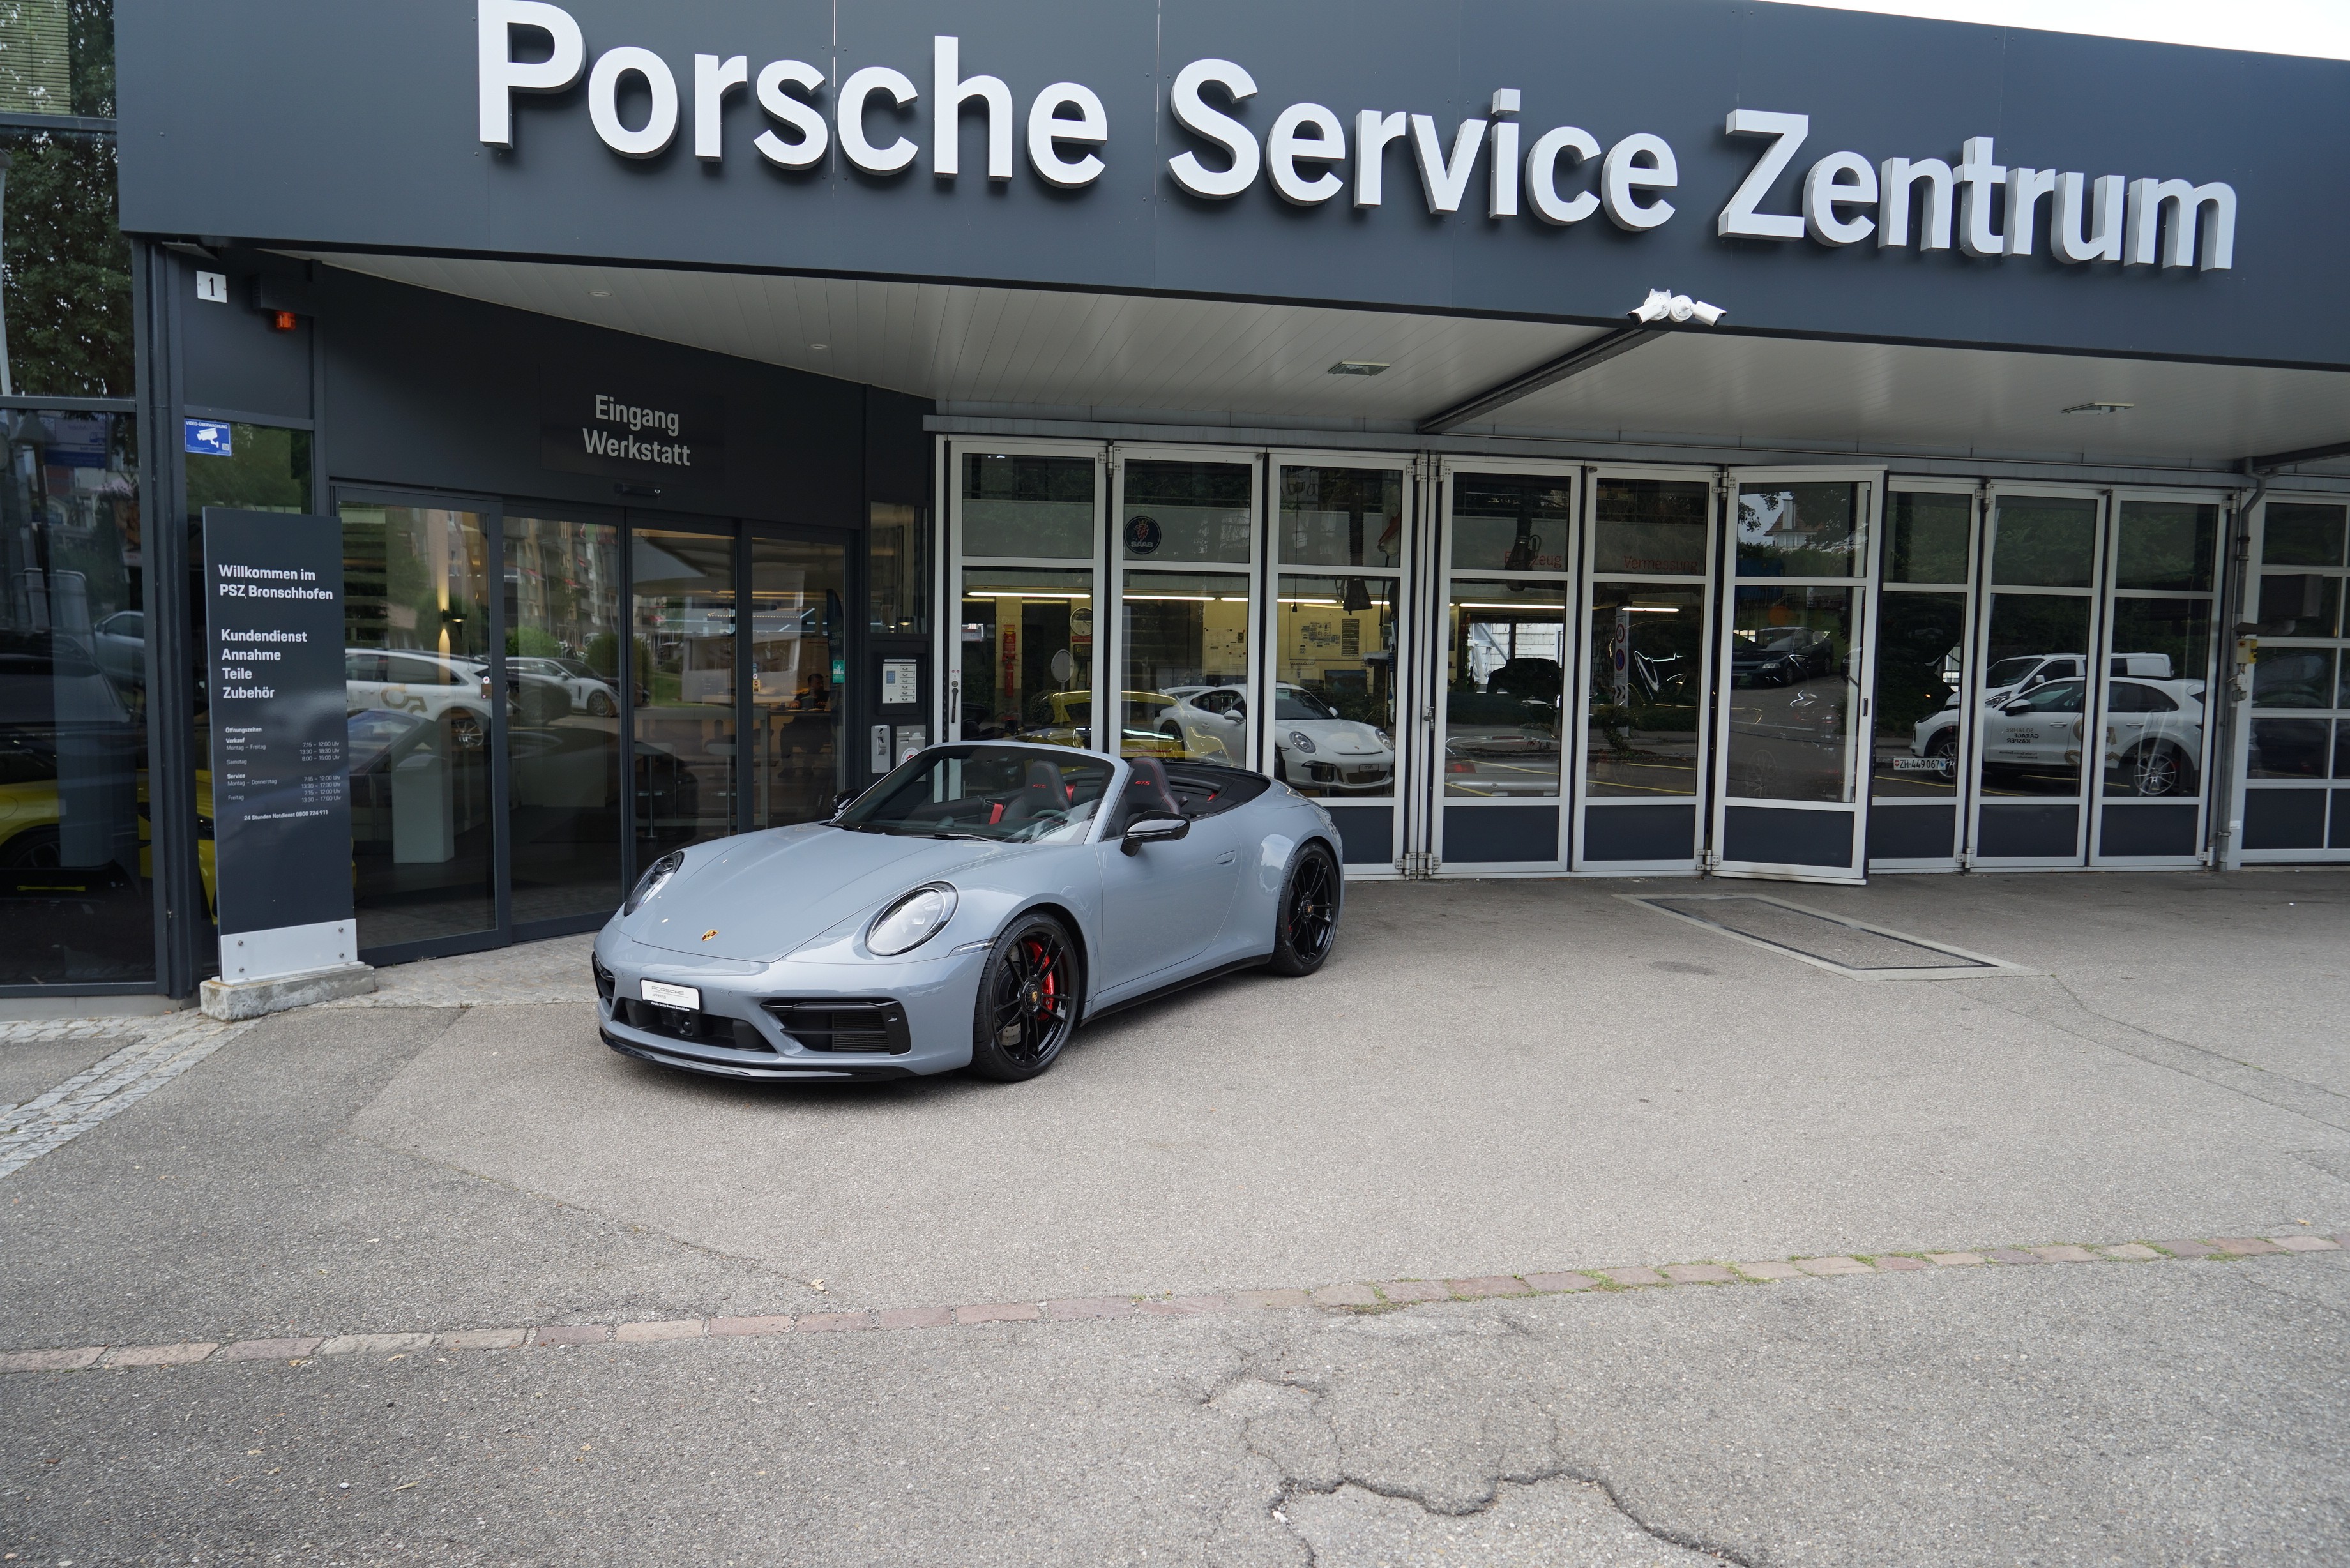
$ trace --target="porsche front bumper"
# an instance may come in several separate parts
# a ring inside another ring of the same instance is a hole
[[[607,929],[595,943],[599,1033],[612,1050],[660,1065],[742,1080],[843,1080],[905,1077],[954,1070],[969,1065],[977,983],[988,956],[984,945],[925,959],[824,963],[784,960],[770,963],[709,958],[652,947]],[[643,1003],[641,986],[648,980],[693,987],[701,992],[702,1009],[691,1015]],[[870,1021],[835,1031],[806,1028],[808,1018],[855,1012]],[[819,1049],[809,1041],[849,1048]]]

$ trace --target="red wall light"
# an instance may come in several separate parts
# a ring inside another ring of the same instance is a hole
[[[289,332],[295,330],[297,325],[296,314],[291,311],[280,310],[273,313],[271,322],[272,329],[280,332]]]

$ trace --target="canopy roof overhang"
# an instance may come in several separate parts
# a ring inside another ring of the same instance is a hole
[[[2288,466],[2303,474],[2350,474],[2350,373],[2262,366],[1765,336],[1691,326],[1645,335],[1604,327],[1162,296],[447,256],[331,253],[314,260],[405,284],[932,399],[949,420],[1283,431],[1492,438],[1537,443],[1642,445],[2011,463],[2087,464],[2205,473]]]

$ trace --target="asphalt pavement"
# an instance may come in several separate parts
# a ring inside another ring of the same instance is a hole
[[[2333,1237],[2350,1231],[2350,874],[1885,877],[1864,889],[1592,881],[1355,887],[1333,964],[1308,981],[1236,976],[1089,1030],[1044,1079],[768,1089],[673,1077],[604,1050],[565,943],[389,972],[380,997],[266,1019],[0,1180],[0,1351],[292,1339],[265,1359],[0,1375],[0,1551],[21,1562],[442,1561],[1377,1563],[2350,1563],[2350,1254],[2334,1251],[2032,1267],[2001,1264],[1461,1301],[621,1343],[317,1353],[317,1337],[731,1319],[1102,1300],[1686,1263],[2225,1237]],[[1670,919],[1624,894],[1771,895],[2013,961],[2040,973],[1925,981],[1858,981]],[[0,1042],[0,1085],[85,1071],[104,1041]]]

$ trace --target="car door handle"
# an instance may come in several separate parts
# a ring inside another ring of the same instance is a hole
[[[1216,863],[1220,866],[1226,866],[1234,863],[1237,858],[1237,852],[1233,851],[1222,856]]]

